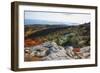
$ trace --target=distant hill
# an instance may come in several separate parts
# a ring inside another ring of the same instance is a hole
[[[72,30],[76,31],[76,30],[79,30],[82,29],[87,31],[87,30],[90,30],[90,23],[81,24],[76,26],[67,26],[67,25],[41,25],[41,24],[38,24],[38,25],[25,25],[25,31],[26,29],[30,29],[31,28],[31,29],[35,29],[39,31],[36,32],[28,36],[28,38],[34,38],[34,37],[44,36],[54,32],[53,33],[57,31],[65,31],[65,32],[67,31],[68,32]],[[68,29],[71,29],[71,30]],[[82,33],[83,31],[81,32]],[[33,30],[34,31],[34,30]],[[40,30],[40,31],[39,30]],[[66,31],[65,30],[66,30]]]
[[[24,22],[25,20],[25,25],[41,25],[39,24],[44,25],[63,25],[61,24],[66,25],[70,25],[68,24],[72,25],[79,24],[79,23],[65,22],[59,21],[60,22],[55,21],[51,21],[43,20],[33,19],[35,20],[29,19],[25,19]]]

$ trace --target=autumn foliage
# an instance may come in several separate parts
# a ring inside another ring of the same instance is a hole
[[[24,42],[24,46],[27,47],[38,45],[42,43],[42,41],[38,39],[26,39]]]

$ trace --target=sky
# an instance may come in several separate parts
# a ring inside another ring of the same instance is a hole
[[[48,24],[53,25],[53,23],[56,24],[60,24],[61,23],[66,25],[70,24],[68,25],[77,25],[90,22],[91,16],[89,13],[77,13],[65,12],[67,13],[63,12],[65,13],[61,12],[45,12],[31,11],[24,11],[24,16],[25,24],[41,24],[39,23],[44,24]]]

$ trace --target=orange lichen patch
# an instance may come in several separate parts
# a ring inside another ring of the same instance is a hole
[[[28,47],[38,45],[42,43],[42,41],[38,39],[33,39],[35,40],[31,39],[26,39],[24,42],[25,45],[23,46]]]
[[[80,48],[74,48],[73,51],[76,52],[80,52]]]

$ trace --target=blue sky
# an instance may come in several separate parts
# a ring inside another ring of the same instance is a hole
[[[39,23],[44,24],[50,24],[51,25],[56,24],[60,24],[60,23],[68,25],[78,25],[83,23],[90,22],[91,16],[89,13],[74,13],[68,12],[64,13],[54,12],[45,12],[31,11],[25,11],[25,17],[24,15],[25,24],[28,24],[26,25],[31,24],[41,24]]]

